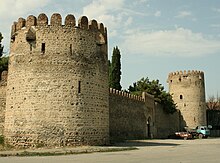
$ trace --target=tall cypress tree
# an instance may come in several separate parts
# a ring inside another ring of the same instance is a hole
[[[109,84],[110,88],[115,88],[113,89],[121,90],[121,88],[122,88],[120,84],[121,76],[121,64],[120,60],[121,58],[120,51],[117,46],[113,48],[112,61],[110,70],[109,81],[110,79]]]
[[[0,31],[0,58],[3,54],[3,48],[4,48],[1,43],[1,42],[3,38],[3,37],[1,33]]]
[[[109,82],[109,87],[111,88],[112,79],[111,78],[111,62],[112,61],[108,60],[108,68]]]

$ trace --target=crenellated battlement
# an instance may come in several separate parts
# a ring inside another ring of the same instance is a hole
[[[189,71],[183,70],[185,71],[178,71],[169,73],[168,79],[172,78],[177,76],[178,78],[182,76],[184,77],[193,76],[198,76],[203,79],[204,79],[204,72],[203,71],[191,70],[187,70]]]
[[[62,16],[58,13],[54,13],[51,17],[49,22],[49,20],[46,14],[42,13],[36,18],[35,16],[31,15],[29,15],[26,19],[22,18],[19,18],[18,21],[13,23],[11,31],[11,38],[14,38],[15,34],[20,30],[24,28],[29,28],[33,26],[42,27],[56,27],[60,26],[67,27],[80,28],[86,30],[98,31],[100,32],[107,37],[107,29],[108,28],[104,27],[103,23],[99,23],[95,20],[94,19],[89,21],[87,17],[85,16],[81,16],[78,20],[78,25],[76,25],[76,20],[74,15],[70,14],[65,17],[64,24],[62,24]]]
[[[92,63],[96,62],[103,66],[103,62],[107,61],[107,28],[102,24],[104,23],[99,23],[95,20],[88,20],[87,16],[82,16],[78,19],[78,23],[76,23],[75,15],[69,14],[64,18],[64,21],[62,21],[62,16],[58,13],[53,13],[49,20],[47,14],[42,13],[37,17],[31,15],[26,18],[19,18],[17,22],[12,25],[11,36],[11,45],[10,49],[11,55],[15,57],[14,60],[20,64],[25,62],[28,63],[30,53],[32,57],[50,56],[53,56],[52,58],[47,60],[56,63],[65,55],[65,63],[68,57],[73,61],[77,62],[80,60],[86,61],[86,63]],[[38,64],[39,59],[35,59],[36,62],[31,62],[32,64],[34,63]],[[19,57],[22,55],[24,57]],[[57,59],[55,56],[57,54]]]
[[[135,100],[140,101],[144,101],[144,100],[141,96],[133,95],[129,93],[121,91],[111,88],[109,89],[109,93],[114,94],[125,97]]]

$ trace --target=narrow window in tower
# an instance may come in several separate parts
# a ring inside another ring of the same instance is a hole
[[[181,82],[181,78],[179,78],[179,82]]]
[[[183,95],[180,95],[180,99],[183,99]]]
[[[32,53],[32,44],[30,44],[30,50]]]
[[[70,44],[70,53],[72,56],[72,44]]]
[[[45,52],[45,43],[42,43],[41,49],[41,53],[44,54]]]
[[[170,83],[172,83],[172,80],[170,80]]]
[[[81,93],[81,81],[78,81],[78,93]]]

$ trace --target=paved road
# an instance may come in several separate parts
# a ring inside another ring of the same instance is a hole
[[[93,153],[89,154],[83,154],[60,156],[34,157],[5,157],[0,158],[0,163],[220,163],[220,139],[204,139],[200,140],[196,140],[147,140],[139,142],[132,142],[124,144],[121,144],[121,146],[127,146],[138,147],[139,150],[126,151],[118,152]]]

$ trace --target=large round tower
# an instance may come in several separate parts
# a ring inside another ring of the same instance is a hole
[[[182,128],[186,126],[193,128],[200,125],[206,125],[206,111],[205,94],[204,73],[200,71],[188,71],[181,72],[183,71],[177,72],[170,73],[168,79],[169,87],[169,91],[172,96],[174,101],[177,105],[177,109],[179,109],[181,114],[183,118],[184,123],[182,122],[180,127]]]
[[[107,47],[107,32],[102,23],[98,24],[95,19],[88,22],[87,17],[83,16],[78,21],[78,26],[73,15],[66,16],[64,25],[62,25],[62,18],[60,14],[54,14],[51,16],[50,23],[48,23],[48,17],[44,14],[40,14],[37,18],[31,15],[26,19],[20,18],[13,24],[12,29],[8,78],[6,104],[5,127],[4,133],[7,143],[13,146],[22,147],[51,146],[100,145],[108,143],[109,139],[109,113],[108,70]]]

